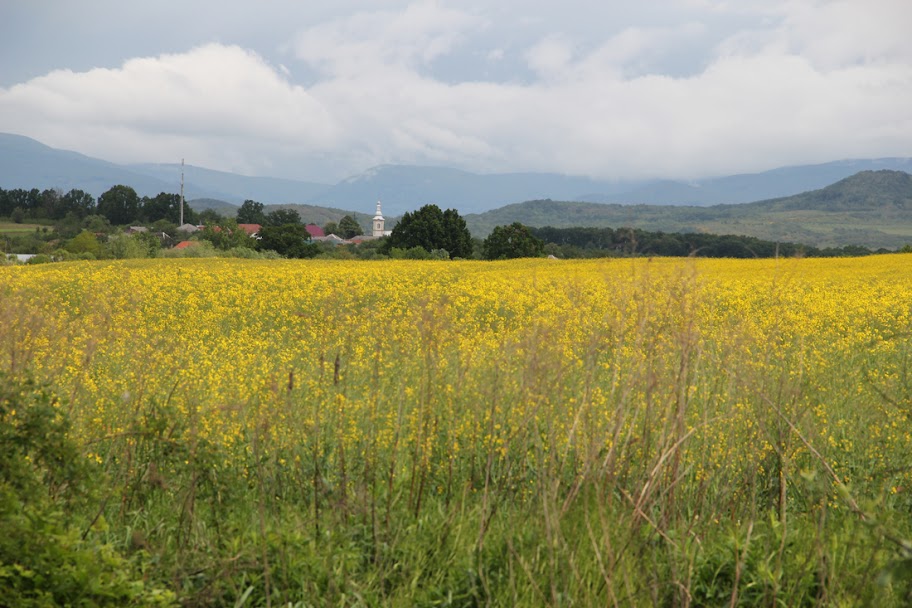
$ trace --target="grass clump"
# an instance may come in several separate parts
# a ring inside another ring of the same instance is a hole
[[[105,539],[103,518],[87,521],[84,516],[94,505],[98,489],[94,481],[100,472],[87,461],[70,437],[67,416],[59,401],[45,388],[30,380],[14,380],[0,372],[0,517],[3,532],[0,536],[0,586],[3,605],[18,607],[76,605],[114,606],[168,606],[174,604],[175,594],[162,588],[146,585],[139,570],[139,560],[131,560]]]

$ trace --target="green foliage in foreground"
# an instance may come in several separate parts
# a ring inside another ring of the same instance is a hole
[[[174,593],[144,582],[140,568],[144,560],[127,558],[99,532],[103,519],[98,507],[97,481],[100,471],[90,465],[68,436],[69,424],[62,404],[46,390],[30,381],[17,381],[0,374],[0,531],[0,604],[7,606],[166,606],[174,603]],[[99,517],[93,520],[89,514],[94,509]]]

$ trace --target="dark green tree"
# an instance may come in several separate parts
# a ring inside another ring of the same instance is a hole
[[[301,224],[301,218],[299,213],[293,209],[278,209],[268,213],[265,217],[265,222],[255,222],[263,225],[280,226],[290,224]]]
[[[338,224],[331,221],[326,223],[323,227],[324,232],[326,235],[333,234],[339,235],[340,230]]]
[[[64,216],[68,213],[75,213],[80,219],[92,214],[95,210],[96,201],[92,195],[79,189],[72,189],[62,197],[62,204],[64,208]]]
[[[473,250],[472,242],[472,238],[465,221],[455,209],[449,209],[443,212],[443,223],[445,238],[443,246],[438,248],[448,251],[450,258],[471,258]]]
[[[91,232],[96,234],[103,233],[108,234],[112,233],[114,229],[109,220],[104,216],[96,214],[92,214],[84,218],[82,222],[82,226]]]
[[[237,223],[258,224],[262,225],[266,223],[266,217],[263,204],[253,200],[246,199],[239,209],[236,217]]]
[[[337,235],[343,237],[341,238],[349,239],[363,234],[363,231],[359,223],[350,215],[345,215],[339,222]]]
[[[540,257],[544,250],[544,242],[532,235],[528,228],[519,222],[515,222],[507,226],[496,226],[488,237],[483,242],[483,257],[489,260],[534,257]]]
[[[128,186],[116,185],[101,195],[98,200],[97,213],[104,216],[114,225],[126,225],[138,219],[140,212],[140,198],[134,189]]]
[[[33,217],[40,218],[60,219],[65,215],[61,201],[63,197],[62,190],[50,188],[41,192],[40,197],[40,203],[38,208],[33,211]]]
[[[303,224],[286,224],[279,226],[263,226],[258,234],[257,249],[263,251],[272,251],[289,258],[311,258],[319,253],[319,247],[315,244],[310,242],[310,236]]]
[[[181,200],[179,194],[167,193],[163,192],[152,198],[144,198],[142,206],[142,216],[145,221],[152,223],[161,220],[165,220],[177,224],[180,222],[180,212]],[[199,220],[199,215],[184,202],[183,217],[185,223],[197,224]]]
[[[41,196],[40,191],[36,189],[26,190],[17,188],[4,192],[2,208],[0,208],[3,215],[8,215],[12,216],[16,209],[20,209],[23,220],[27,217],[34,217],[35,210],[40,206]]]
[[[472,253],[471,237],[464,220],[456,210],[450,209],[443,213],[437,205],[428,204],[415,211],[405,213],[384,244],[383,250],[387,255],[394,248],[406,250],[416,247],[421,247],[429,252],[441,249],[446,250],[451,258],[469,258]]]
[[[226,220],[224,217],[216,211],[212,209],[205,209],[198,213],[198,221],[202,223],[207,223],[218,224]]]

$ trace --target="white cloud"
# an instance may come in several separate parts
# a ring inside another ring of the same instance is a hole
[[[465,12],[442,7],[439,3],[425,2],[410,5],[400,12],[385,11],[358,13],[350,17],[337,19],[304,29],[296,38],[293,47],[299,60],[333,75],[356,75],[380,68],[419,68],[450,51],[460,40],[464,31],[471,27],[483,26],[481,19]]]
[[[206,157],[226,163],[233,154],[218,150],[220,142],[267,141],[277,144],[326,146],[335,136],[336,127],[329,112],[302,87],[290,84],[279,68],[268,65],[255,53],[233,46],[210,44],[184,53],[129,60],[118,69],[95,69],[81,73],[60,70],[0,92],[0,130],[18,132],[27,124],[28,134],[47,143],[112,158],[111,149],[116,150],[115,158],[133,161],[176,157],[183,146],[209,150]]]
[[[567,69],[573,57],[572,43],[560,36],[551,35],[547,37],[531,48],[526,55],[529,67],[542,78],[550,80],[561,76]]]
[[[853,0],[785,0],[781,2],[747,3],[731,10],[752,16],[755,22],[753,27],[741,29],[729,36],[718,47],[723,54],[748,54],[787,53],[804,57],[822,71],[858,64],[888,62],[912,63],[912,38],[908,34],[908,24],[912,22],[912,4],[904,0],[870,0],[864,3]]]
[[[670,27],[628,27],[611,37],[588,53],[573,69],[576,78],[585,79],[612,77],[629,77],[651,73],[660,75],[663,59],[702,35],[706,29],[701,24],[692,22]]]
[[[907,62],[912,61],[912,38],[909,34],[909,26],[912,22],[912,4],[904,0],[869,0],[865,2],[850,0],[818,0],[811,2],[790,3],[787,7],[784,24],[779,33],[790,51],[807,57],[824,70],[854,64],[902,59]]]

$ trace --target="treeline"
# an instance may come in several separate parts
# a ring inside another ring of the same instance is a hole
[[[267,213],[261,203],[247,199],[240,209],[237,219],[224,217],[211,209],[198,213],[185,204],[182,219],[180,195],[163,193],[153,197],[139,197],[132,187],[117,184],[96,199],[89,193],[75,189],[65,193],[58,189],[0,189],[0,222],[9,219],[15,224],[30,224],[22,229],[8,227],[0,236],[0,264],[9,263],[9,254],[33,254],[28,263],[41,263],[53,261],[170,257],[207,257],[218,256],[256,258],[286,257],[291,258],[325,257],[330,258],[373,259],[384,256],[378,250],[380,243],[338,246],[331,243],[312,243],[308,229],[295,209],[277,209]],[[354,218],[345,215],[339,222],[327,224],[326,229],[349,237],[361,234],[362,230]],[[242,228],[239,223],[261,224],[256,237],[251,236],[249,227]],[[186,230],[179,227],[182,222],[203,228]],[[174,247],[182,241],[190,241],[187,247]]]
[[[431,204],[403,217],[389,238],[367,246],[318,246],[312,244],[298,212],[283,208],[266,213],[263,204],[248,200],[239,208],[236,223],[209,209],[199,213],[184,205],[182,222],[210,227],[193,239],[207,241],[217,250],[246,249],[275,252],[286,257],[334,257],[351,258],[404,257],[427,258],[502,259],[548,255],[564,258],[638,256],[731,258],[812,257],[842,257],[889,253],[886,249],[873,250],[855,245],[823,248],[793,243],[779,243],[748,236],[650,231],[635,228],[555,227],[531,228],[518,223],[498,227],[483,241],[471,237],[456,209],[443,211]],[[152,235],[145,236],[149,252],[174,246],[180,238],[177,228],[181,218],[181,196],[163,192],[154,197],[141,197],[129,186],[115,185],[96,199],[90,194],[76,188],[64,194],[61,189],[0,189],[0,217],[10,218],[15,224],[29,221],[54,227],[37,229],[33,233],[4,237],[2,253],[51,253],[62,250],[108,258],[108,253],[75,240],[77,236],[88,242],[88,232],[103,246],[119,226],[139,225],[149,227]],[[349,238],[363,233],[357,221],[349,215],[326,225],[324,230]],[[238,223],[255,223],[264,227],[256,241],[237,229]]]
[[[227,218],[210,208],[198,213],[185,203],[182,217],[180,195],[163,192],[154,197],[140,197],[130,186],[116,185],[96,199],[90,194],[75,188],[65,194],[60,189],[32,190],[19,189],[5,190],[0,187],[0,218],[5,217],[16,223],[28,222],[85,223],[86,218],[97,217],[113,226],[142,225],[165,231],[182,223],[197,225],[208,224],[222,224]],[[293,209],[280,208],[266,213],[263,203],[248,199],[240,207],[236,215],[236,222],[274,226],[303,223],[300,214]],[[329,222],[323,227],[327,234],[334,233],[346,239],[363,234],[363,229],[352,216],[346,215],[338,222]]]
[[[0,217],[8,217],[15,222],[50,220],[54,221],[63,220],[77,221],[93,215],[104,217],[113,225],[127,225],[133,223],[151,224],[160,220],[177,224],[180,220],[180,195],[162,192],[154,197],[140,196],[129,186],[115,185],[96,199],[91,194],[79,189],[73,189],[66,193],[59,189],[32,190],[18,189],[5,190],[0,187]],[[183,221],[194,224],[221,218],[217,213],[209,211],[197,213],[184,204]]]
[[[808,257],[835,257],[864,256],[876,253],[890,253],[885,249],[872,250],[863,246],[851,245],[822,248],[792,243],[779,243],[748,236],[695,233],[670,233],[629,228],[600,228],[584,227],[564,228],[545,227],[528,229],[532,235],[545,242],[545,252],[563,258],[605,257],[638,255],[664,257],[680,257],[689,256],[713,258],[762,258],[803,256]]]

